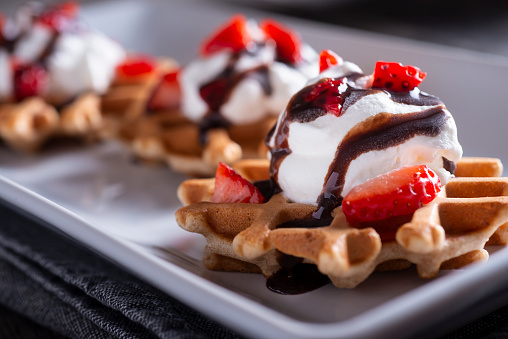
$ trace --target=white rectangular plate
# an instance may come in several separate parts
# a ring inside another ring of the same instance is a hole
[[[488,263],[453,272],[446,272],[430,281],[420,279],[414,270],[400,272],[376,273],[354,290],[339,290],[330,285],[313,292],[296,296],[282,296],[269,291],[265,286],[264,278],[258,275],[214,272],[204,269],[199,261],[204,242],[201,236],[184,232],[175,224],[174,213],[180,205],[176,197],[176,188],[185,177],[165,168],[151,168],[134,163],[119,145],[110,143],[87,147],[53,149],[35,156],[22,156],[0,148],[0,197],[45,220],[80,242],[116,262],[162,290],[228,326],[248,336],[305,338],[388,337],[406,336],[424,331],[461,312],[463,322],[472,319],[494,307],[485,297],[500,290],[508,279],[502,272],[508,270],[508,251],[503,249],[493,253]],[[459,127],[459,138],[467,155],[499,157],[508,164],[508,153],[505,130],[508,120],[503,99],[508,75],[508,61],[504,58],[426,44],[286,18],[280,18],[288,25],[297,29],[305,40],[318,50],[326,48],[334,50],[348,60],[355,61],[367,72],[371,72],[377,59],[398,61],[419,66],[429,74],[421,89],[440,96],[454,116]],[[195,57],[199,41],[214,27],[239,10],[229,5],[184,0],[169,2],[151,2],[137,1],[107,2],[85,6],[84,15],[89,23],[125,44],[129,49],[174,57],[183,64]],[[249,10],[243,12],[250,16],[262,19],[266,14]],[[454,326],[459,322],[448,322],[447,327]]]

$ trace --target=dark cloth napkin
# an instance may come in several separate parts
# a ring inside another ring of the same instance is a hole
[[[63,336],[73,338],[240,338],[237,334],[205,317],[176,300],[145,283],[60,233],[43,222],[29,218],[19,211],[0,202],[0,305],[22,315],[40,325]],[[508,307],[504,307],[447,335],[446,339],[477,338],[508,338]],[[0,328],[0,338],[4,332]]]
[[[212,321],[176,300],[134,277],[108,261],[91,252],[65,236],[52,231],[42,224],[0,203],[0,304],[63,336],[74,338],[239,338],[236,334]]]

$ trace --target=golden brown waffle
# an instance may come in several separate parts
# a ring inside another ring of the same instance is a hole
[[[105,95],[102,96],[100,107],[104,122],[101,131],[102,138],[117,138],[119,132],[123,125],[132,122],[145,113],[147,101],[152,94],[161,77],[166,73],[171,71],[177,68],[177,63],[171,59],[158,59],[155,71],[139,76],[117,77],[112,84]]]
[[[119,134],[120,139],[127,143],[138,158],[151,162],[165,163],[177,171],[193,176],[204,177],[213,175],[219,162],[231,164],[243,158],[255,158],[264,157],[266,153],[264,146],[264,138],[275,122],[275,118],[269,117],[258,123],[239,126],[233,126],[227,129],[212,129],[206,132],[204,145],[200,141],[200,133],[198,125],[188,120],[178,111],[167,110],[148,113],[123,126]]]
[[[58,134],[66,137],[79,138],[83,138],[89,140],[94,140],[102,127],[103,123],[102,114],[100,110],[100,98],[97,94],[90,93],[81,95],[68,105],[63,107],[60,113],[60,120]]]
[[[59,113],[53,104],[45,102],[42,98],[36,97],[28,98],[18,103],[0,104],[0,137],[9,147],[22,152],[34,152],[40,149],[48,139],[57,137],[76,138],[87,140],[95,140],[102,125],[102,118],[100,110],[100,99],[98,95],[91,93],[86,93],[79,96],[68,104],[62,106]]]
[[[33,152],[40,148],[43,143],[51,136],[58,131],[59,123],[59,115],[53,106],[46,104],[41,98],[28,98],[18,103],[6,104],[0,104],[0,137],[9,147],[22,152]]]
[[[315,206],[289,203],[280,195],[276,195],[265,204],[220,204],[196,201],[209,198],[213,192],[213,179],[185,181],[180,188],[179,196],[188,206],[181,208],[176,215],[178,224],[186,230],[203,234],[207,240],[204,259],[205,265],[211,269],[243,271],[256,271],[254,265],[267,277],[280,268],[277,264],[277,251],[293,256],[303,258],[304,262],[316,264],[320,272],[327,275],[337,287],[352,288],[366,279],[376,268],[387,270],[406,268],[412,263],[416,265],[419,275],[425,278],[434,277],[440,269],[456,268],[475,261],[487,260],[488,252],[483,248],[489,239],[500,244],[508,244],[504,229],[508,223],[508,178],[487,177],[453,178],[434,201],[416,211],[411,218],[394,226],[395,240],[382,241],[380,236],[372,226],[360,229],[351,227],[346,221],[340,207],[333,211],[333,220],[328,226],[309,228],[302,227],[288,228],[287,222],[309,218]],[[458,173],[476,173],[469,168],[473,163],[485,176],[503,173],[500,162],[482,158],[466,158],[457,164]],[[284,228],[277,227],[285,223]]]
[[[149,74],[135,77],[116,78],[108,92],[102,97],[93,93],[84,93],[65,105],[58,105],[58,111],[53,103],[38,97],[29,98],[17,103],[0,103],[0,137],[9,147],[22,152],[34,152],[41,148],[47,140],[56,137],[79,139],[87,141],[113,136],[124,122],[129,121],[142,114],[145,110],[146,102],[162,73],[177,67],[172,60],[161,60],[155,71]]]

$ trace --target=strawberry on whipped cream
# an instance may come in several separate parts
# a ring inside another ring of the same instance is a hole
[[[271,177],[287,199],[294,202],[317,205],[316,218],[341,205],[343,198],[356,186],[379,175],[405,166],[416,165],[426,165],[439,176],[442,186],[453,176],[455,163],[462,155],[462,149],[457,138],[457,130],[453,117],[439,98],[420,91],[418,85],[426,75],[417,68],[396,63],[377,62],[374,74],[366,76],[357,65],[343,60],[330,51],[321,53],[321,74],[308,83],[306,87],[294,95],[266,141],[271,160]]]
[[[275,117],[283,110],[291,96],[304,86],[308,80],[318,75],[317,54],[310,46],[302,42],[297,34],[273,20],[266,20],[259,23],[237,14],[202,43],[199,58],[182,68],[177,76],[181,94],[180,109],[187,118],[203,126],[213,127],[226,127],[230,125],[242,125],[254,123],[266,117]]]
[[[72,2],[68,2],[46,8],[31,3],[20,8],[14,17],[7,20],[0,20],[0,102],[18,101],[30,96],[40,96],[56,104],[62,104],[85,92],[93,92],[101,95],[108,89],[115,75],[115,69],[126,57],[126,52],[122,46],[99,32],[89,29],[77,20],[78,5]]]

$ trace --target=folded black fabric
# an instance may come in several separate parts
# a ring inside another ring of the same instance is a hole
[[[73,338],[239,338],[236,334],[212,321],[167,295],[148,285],[64,236],[51,231],[42,225],[1,204],[0,209],[0,303],[41,325],[65,336]]]
[[[0,304],[63,336],[73,338],[240,338],[237,334],[205,317],[176,300],[134,277],[103,258],[84,248],[73,240],[52,230],[50,226],[27,217],[0,202]],[[507,306],[444,337],[448,339],[475,338],[508,338],[508,306]]]

